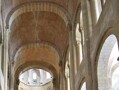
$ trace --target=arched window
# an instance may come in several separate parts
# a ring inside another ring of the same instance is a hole
[[[118,55],[119,55],[117,41],[116,37],[114,35],[110,35],[105,41],[102,47],[99,57],[98,66],[97,70],[98,78],[98,89],[101,90],[109,90],[111,87],[111,83],[110,70],[112,67],[117,61]]]

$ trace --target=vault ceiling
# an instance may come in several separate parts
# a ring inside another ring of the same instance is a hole
[[[50,44],[55,48],[56,48],[60,55],[63,56],[63,55],[67,48],[68,44],[68,31],[64,22],[58,15],[52,13],[46,12],[28,12],[30,13],[26,13],[21,15],[16,19],[14,21],[11,26],[10,31],[11,29],[10,33],[9,44],[9,50],[11,55],[10,55],[13,60],[12,56],[13,58],[15,54],[18,49],[22,46],[28,44],[35,43],[39,43],[46,42]]]
[[[9,35],[8,45],[9,51],[10,60],[14,61],[15,56],[19,49],[25,46],[25,45],[29,45],[31,44],[35,45],[36,43],[41,44],[39,43],[44,43],[51,47],[52,47],[56,50],[59,55],[60,59],[64,59],[68,45],[69,39],[68,32],[69,26],[71,26],[73,18],[75,14],[77,6],[79,0],[2,0],[2,11],[3,19],[5,23],[7,29],[10,30]],[[25,51],[22,56],[28,60],[26,53],[29,53],[29,55],[35,58],[35,55],[42,55],[38,53],[40,52],[39,51],[35,54],[32,49],[28,49],[32,51],[27,52]],[[57,60],[55,65],[53,62],[56,60],[52,61],[52,57],[47,63],[48,64],[52,63],[51,65],[52,67],[59,68],[60,64],[60,61]],[[20,59],[22,60],[18,60],[19,65],[21,62],[23,65],[24,60]],[[50,51],[48,52],[46,52],[46,56],[44,52],[44,58],[45,56],[46,58],[48,54],[47,53],[50,53]],[[36,63],[34,60],[32,62]],[[28,63],[28,61],[24,62],[27,63]],[[39,58],[43,56],[38,57]],[[34,53],[33,55],[31,54]]]

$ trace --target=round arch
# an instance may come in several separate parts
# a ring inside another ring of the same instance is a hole
[[[108,75],[109,75],[108,70],[110,67],[108,67],[110,62],[112,62],[111,58],[110,57],[112,51],[114,46],[117,41],[117,39],[115,35],[113,34],[109,34],[111,35],[108,35],[107,39],[106,37],[101,48],[100,53],[98,59],[97,69],[98,81],[99,90],[105,89],[109,89],[110,87],[110,79]],[[105,87],[105,84],[107,84],[109,85]]]
[[[17,90],[17,85],[19,82],[18,78],[20,73],[22,72],[20,71],[25,71],[31,68],[39,68],[45,70],[49,72],[53,75],[54,79],[53,81],[56,83],[56,87],[58,87],[59,77],[59,55],[55,49],[51,46],[43,43],[40,44],[36,43],[38,44],[25,45],[25,46],[20,48],[17,52],[14,59],[15,59],[14,65],[12,70],[14,71],[13,75],[11,76],[15,77],[13,82],[14,82],[15,87],[14,85],[15,90]],[[46,56],[47,54],[47,58]]]
[[[36,68],[42,69],[48,72],[52,75],[54,80],[52,81],[55,83],[53,83],[56,88],[58,88],[59,76],[57,73],[56,69],[51,65],[50,65],[46,62],[42,62],[38,61],[40,62],[32,62],[26,63],[18,68],[15,72],[14,77],[14,82],[13,80],[14,84],[14,89],[17,90],[18,90],[19,81],[19,77],[20,73],[25,71],[29,69]],[[37,64],[36,65],[36,63],[37,63]],[[47,66],[48,66],[48,67],[47,68]],[[50,68],[49,69],[49,67],[50,67]]]
[[[59,68],[60,57],[59,54],[55,48],[50,45],[49,45],[45,43],[35,43],[37,44],[32,44],[28,45],[30,44],[21,47],[17,52],[15,55],[14,60],[14,71],[18,71],[17,70],[19,71],[18,67],[19,69],[19,66],[21,70],[21,68],[25,68],[27,67],[36,65],[36,68],[38,65],[38,68],[40,64],[40,66],[44,66],[48,68],[54,67],[56,70],[58,74]],[[47,58],[46,56],[47,54]],[[50,65],[52,66],[49,66]]]

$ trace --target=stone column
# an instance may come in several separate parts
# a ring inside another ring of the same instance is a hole
[[[83,21],[84,35],[84,40],[83,51],[83,55],[85,62],[85,68],[86,72],[85,70],[86,74],[86,87],[87,89],[85,90],[95,90],[93,88],[92,71],[91,65],[90,50],[90,35],[92,30],[89,29],[91,29],[90,26],[90,19],[89,15],[90,17],[89,13],[90,14],[88,10],[88,4],[89,4],[88,0],[81,0],[81,7],[82,11]]]
[[[67,60],[65,67],[65,74],[66,82],[65,80],[66,84],[66,89],[63,90],[70,90],[70,86],[69,88],[70,84],[69,77],[70,79],[69,74],[69,62]]]
[[[8,90],[8,65],[9,61],[8,58],[9,60],[8,55],[8,38],[9,30],[5,29],[4,34],[4,73],[3,71],[4,75],[4,90]]]
[[[74,59],[74,66],[75,76],[76,76],[78,68],[77,67],[77,61],[78,63],[77,56],[76,57],[77,53],[76,43],[74,43],[73,47]],[[75,41],[75,40],[74,39],[74,41]]]
[[[82,54],[81,45],[81,41],[82,37],[81,32],[78,31],[80,31],[80,27],[83,27],[83,24],[80,24],[80,26],[78,25],[76,32],[76,41],[75,42],[76,54],[77,64],[76,62],[77,66],[77,71],[79,68],[79,66],[82,58]],[[83,16],[80,17],[81,19],[82,17]],[[82,23],[82,18],[81,20]]]
[[[92,21],[92,23],[93,27],[96,23],[98,19],[98,12],[96,6],[97,1],[95,0],[90,0],[90,8]]]
[[[3,74],[1,68],[0,69],[0,85],[1,89],[0,90],[4,90],[4,79]]]
[[[60,90],[64,90],[63,87],[63,68],[61,66],[60,69],[61,67],[60,71],[61,69],[60,74]]]
[[[70,74],[70,90],[75,90],[75,77],[74,64],[74,56],[73,43],[73,32],[72,27],[73,26],[69,25],[69,48],[70,56],[69,60]]]
[[[60,90],[67,90],[66,87],[67,87],[65,75],[65,67],[64,66],[66,65],[62,65],[65,63],[63,61],[62,64],[60,66]]]
[[[67,85],[67,81],[65,76],[63,74],[63,90],[68,90]]]
[[[99,3],[101,7],[101,2],[100,4],[98,0],[90,0],[90,8],[92,21],[92,26],[94,26],[97,22],[101,11],[100,10],[101,8],[99,7]]]
[[[81,47],[80,49],[81,45],[81,43],[82,42],[78,41],[76,43],[76,50],[77,62],[77,68],[78,70],[82,57],[81,59],[82,54],[81,56],[82,51],[81,53]]]

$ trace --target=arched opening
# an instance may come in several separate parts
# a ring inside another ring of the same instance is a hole
[[[20,89],[27,90],[49,90],[50,87],[51,89],[52,90],[53,90],[53,78],[52,74],[51,74],[48,72],[42,69],[33,68],[31,69],[24,71],[26,72],[21,72],[19,76],[19,88],[18,86],[19,89],[17,90],[22,90]]]
[[[13,81],[14,85],[14,89],[17,90],[18,90],[19,81],[18,78],[19,80],[19,75],[23,72],[27,70],[35,68],[42,69],[47,71],[51,73],[52,76],[53,74],[53,88],[54,86],[56,90],[59,86],[58,87],[59,77],[59,66],[58,64],[59,60],[59,56],[56,50],[51,46],[45,43],[40,43],[42,44],[33,44],[27,45],[19,49],[16,54],[15,59],[16,62],[14,64],[14,69],[13,69],[14,71],[13,76],[14,80]],[[34,76],[35,79],[37,75],[35,73],[33,75],[31,72],[31,76]],[[39,73],[38,70],[36,69],[35,71],[37,71]],[[44,86],[45,86],[45,84],[41,85]],[[34,72],[34,70],[32,70],[33,72]],[[38,89],[33,89],[36,90]],[[32,80],[31,82],[33,82]],[[34,87],[33,85],[32,87]],[[44,88],[43,90],[45,90]],[[40,76],[39,74],[38,75]],[[33,80],[33,77],[32,78]]]
[[[99,57],[98,65],[97,69],[98,81],[98,89],[101,90],[110,90],[111,88],[111,77],[110,73],[111,75],[110,71],[112,67],[117,61],[118,55],[119,55],[118,48],[117,40],[115,36],[116,35],[110,35],[105,41],[102,47]]]
[[[84,82],[81,88],[81,90],[86,90],[86,82]]]

